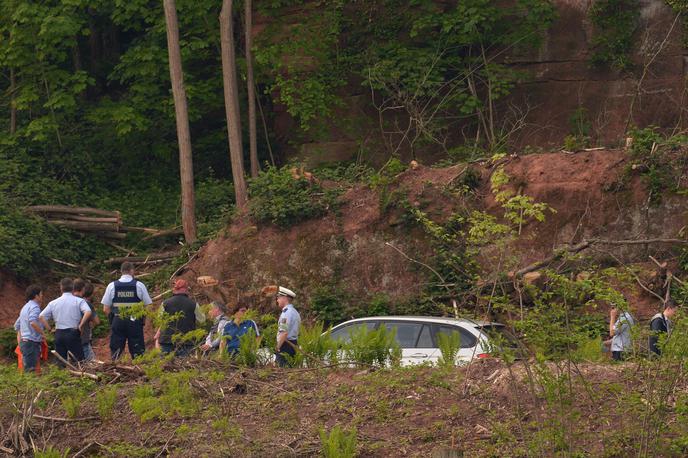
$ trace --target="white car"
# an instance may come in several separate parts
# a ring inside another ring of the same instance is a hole
[[[349,342],[352,334],[357,328],[364,326],[371,330],[384,326],[389,330],[396,329],[396,338],[402,351],[402,359],[401,364],[405,366],[426,363],[436,364],[441,355],[437,335],[442,334],[460,333],[461,345],[457,355],[457,363],[466,363],[476,358],[485,358],[489,356],[489,344],[490,334],[495,333],[503,337],[505,341],[513,343],[514,339],[508,332],[503,324],[498,323],[439,317],[407,316],[380,316],[355,319],[340,324],[331,329],[332,338],[344,343]]]

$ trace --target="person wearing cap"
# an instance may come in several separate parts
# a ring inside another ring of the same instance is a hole
[[[293,306],[292,301],[295,297],[295,293],[289,289],[279,286],[276,301],[281,313],[278,322],[278,326],[276,350],[276,362],[281,367],[289,366],[289,360],[284,356],[287,355],[293,357],[296,353],[298,342],[298,337],[301,318],[298,312]]]
[[[177,279],[174,284],[173,289],[173,296],[163,301],[160,311],[160,315],[168,315],[171,321],[160,327],[156,332],[155,339],[164,354],[168,354],[174,352],[176,356],[188,356],[196,345],[192,342],[186,341],[182,337],[196,329],[197,323],[201,324],[205,322],[205,316],[201,310],[199,304],[189,297],[189,289],[188,282],[183,279]],[[181,341],[174,342],[181,337]]]
[[[108,285],[101,301],[103,309],[111,324],[110,348],[112,360],[120,358],[127,344],[132,358],[142,355],[145,351],[145,344],[144,331],[145,317],[140,313],[125,313],[132,310],[132,307],[144,307],[150,305],[152,301],[145,285],[134,277],[134,268],[132,262],[124,262],[121,267],[121,275],[120,279]]]
[[[58,298],[50,302],[40,314],[39,319],[45,329],[50,329],[49,320],[53,320],[55,324],[55,347],[57,352],[63,359],[67,360],[71,358],[81,362],[84,358],[81,340],[81,333],[88,324],[92,313],[86,302],[73,294],[74,281],[70,278],[63,278],[60,283],[62,295]]]
[[[210,317],[214,319],[213,325],[208,335],[207,335],[205,343],[200,347],[205,352],[215,351],[220,348],[222,337],[225,327],[229,321],[226,316],[227,308],[222,302],[214,301],[211,309],[209,313]]]
[[[221,354],[226,350],[231,356],[235,356],[239,352],[240,344],[240,338],[251,330],[253,330],[257,340],[261,339],[258,325],[252,319],[244,319],[245,315],[249,308],[249,304],[244,301],[239,301],[232,320],[228,321],[224,328],[220,345]]]

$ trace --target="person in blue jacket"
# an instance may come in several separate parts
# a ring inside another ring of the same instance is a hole
[[[227,351],[231,356],[235,356],[239,352],[240,344],[240,338],[252,329],[255,333],[256,339],[260,339],[260,333],[257,325],[252,319],[244,319],[249,307],[248,302],[240,301],[237,305],[232,319],[226,324],[224,328],[222,340],[220,344],[220,352]]]

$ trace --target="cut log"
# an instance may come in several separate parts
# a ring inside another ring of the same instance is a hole
[[[83,232],[119,232],[120,226],[116,223],[108,223],[86,222],[63,220],[48,220],[49,223],[52,224]]]
[[[177,252],[167,252],[163,253],[154,253],[147,256],[116,257],[110,258],[103,262],[109,265],[115,264],[119,264],[125,262],[140,263],[144,263],[154,261],[159,261],[172,259],[178,256],[180,254]]]
[[[107,217],[85,216],[74,214],[56,214],[50,213],[44,215],[48,221],[55,220],[65,220],[82,222],[93,223],[118,224],[117,225],[121,224],[120,218],[114,217]]]
[[[31,206],[26,208],[27,211],[35,213],[48,213],[71,214],[76,215],[80,214],[87,215],[94,215],[108,217],[120,218],[120,212],[116,211],[109,211],[100,209],[85,207],[73,207],[61,205],[39,205],[35,206]]]

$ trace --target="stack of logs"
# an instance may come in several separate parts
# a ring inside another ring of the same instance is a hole
[[[137,232],[149,234],[146,238],[151,238],[172,235],[179,235],[183,233],[179,228],[162,230],[153,228],[123,226],[120,212],[84,207],[74,207],[59,205],[39,205],[25,208],[27,212],[38,215],[46,219],[48,223],[78,231],[92,234],[105,239],[118,240],[125,239],[128,232]]]

